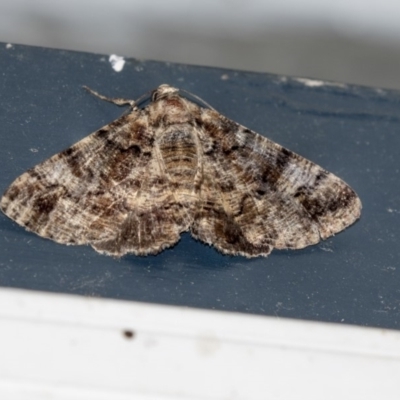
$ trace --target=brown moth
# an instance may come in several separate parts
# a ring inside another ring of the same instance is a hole
[[[299,249],[319,242],[351,225],[360,217],[361,203],[355,192],[343,181],[314,163],[225,117],[212,109],[204,108],[180,96],[178,89],[165,84],[153,91],[150,104],[142,109],[137,108],[135,100],[109,99],[92,91],[95,95],[118,105],[130,104],[130,112],[93,133],[69,148],[29,170],[16,179],[2,196],[0,207],[4,213],[19,224],[41,236],[65,244],[89,244],[100,253],[116,256],[132,253],[139,255],[155,254],[177,243],[182,232],[189,231],[193,237],[215,247],[224,254],[241,255],[248,257],[266,256],[274,249]]]

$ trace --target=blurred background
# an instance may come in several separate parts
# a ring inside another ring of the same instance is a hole
[[[0,0],[0,41],[6,42],[109,54],[113,53],[130,57],[266,72],[359,84],[378,87],[400,89],[400,0],[289,0],[285,1],[265,0],[116,0],[109,1],[101,0]]]

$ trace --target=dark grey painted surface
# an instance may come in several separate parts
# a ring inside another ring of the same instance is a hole
[[[60,151],[119,116],[124,110],[90,96],[80,86],[87,85],[106,95],[135,98],[164,82],[187,90],[201,97],[222,113],[242,124],[263,134],[310,159],[347,181],[359,194],[364,206],[361,220],[346,231],[315,246],[300,251],[275,251],[267,258],[250,259],[225,256],[184,234],[177,246],[156,256],[142,257],[128,256],[119,260],[99,255],[89,247],[69,247],[60,245],[27,232],[2,214],[0,218],[0,285],[3,286],[214,309],[393,328],[400,328],[400,247],[398,241],[400,230],[400,186],[399,182],[400,124],[400,93],[353,86],[335,86],[309,87],[293,79],[283,79],[278,76],[163,63],[129,60],[121,73],[113,71],[105,56],[21,46],[9,48],[0,43],[0,158],[1,162],[0,191],[4,191],[15,178],[29,168]]]

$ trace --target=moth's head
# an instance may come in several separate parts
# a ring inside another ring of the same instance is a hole
[[[179,91],[179,89],[173,87],[168,85],[169,84],[162,84],[156,89],[152,92],[152,96],[151,97],[153,102],[169,96],[169,95],[180,92]]]

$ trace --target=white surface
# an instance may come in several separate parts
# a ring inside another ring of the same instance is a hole
[[[364,399],[398,399],[400,368],[400,332],[386,330],[289,320],[265,317],[109,300],[32,292],[12,289],[0,289],[0,399],[7,399],[184,399]],[[131,339],[124,337],[124,329],[135,333]]]

